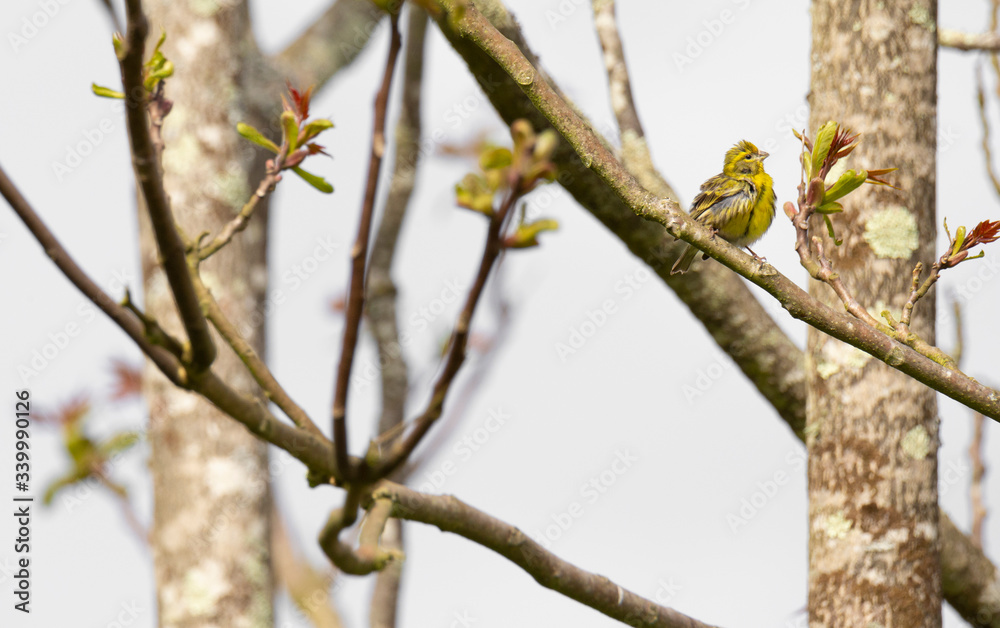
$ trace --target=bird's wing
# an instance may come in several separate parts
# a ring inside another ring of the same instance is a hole
[[[748,180],[737,180],[720,174],[706,181],[701,187],[701,192],[695,197],[690,214],[692,218],[711,224],[711,220],[706,221],[700,217],[707,212],[717,215],[721,215],[743,203],[747,202],[753,198],[755,190],[752,182]]]

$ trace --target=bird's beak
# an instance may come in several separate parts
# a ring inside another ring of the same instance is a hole
[[[758,153],[761,160],[762,161],[769,156],[769,153],[761,151]]]

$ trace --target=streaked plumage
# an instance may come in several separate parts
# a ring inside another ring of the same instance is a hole
[[[690,213],[691,217],[716,231],[720,237],[737,246],[746,248],[757,257],[749,247],[763,236],[772,223],[775,210],[775,197],[772,178],[764,171],[763,160],[769,155],[745,140],[738,143],[726,153],[723,172],[707,180],[701,187],[701,191],[694,199]],[[670,274],[685,273],[700,250],[690,245],[674,265]]]

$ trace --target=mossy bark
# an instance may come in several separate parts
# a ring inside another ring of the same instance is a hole
[[[941,626],[941,588],[936,456],[939,444],[937,411],[934,391],[825,334],[809,329],[807,356],[808,389],[806,434],[809,454],[809,617],[811,626],[898,626],[931,627]],[[837,248],[826,236],[822,219],[813,224],[814,233],[825,239],[825,251],[855,297],[878,318],[882,309],[890,309],[897,320],[909,293],[912,269],[919,260],[927,266],[935,258],[936,42],[936,3],[932,1],[855,1],[815,0],[812,5],[813,33],[810,130],[831,119],[862,133],[859,147],[848,159],[852,168],[898,167],[889,177],[897,188],[866,186],[846,199],[844,212],[832,218],[843,244]],[[917,303],[911,328],[927,341],[934,342],[934,293]],[[829,286],[813,281],[809,293],[836,307],[842,307]]]

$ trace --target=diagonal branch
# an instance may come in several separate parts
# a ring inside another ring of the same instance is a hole
[[[339,71],[353,62],[367,44],[371,36],[385,15],[371,0],[335,0],[325,12],[321,15],[292,43],[271,59],[271,65],[283,76],[297,86],[324,85]]]
[[[677,243],[657,225],[637,218],[614,192],[583,164],[578,155],[563,142],[552,157],[562,172],[559,182],[581,206],[597,218],[637,256],[650,266],[690,309],[723,350],[731,357],[799,438],[804,440],[806,398],[804,354],[776,324],[739,277],[719,264],[704,264],[682,278],[669,275],[669,264],[685,244]],[[1000,597],[993,599],[984,595],[983,607],[977,604],[978,595],[962,596],[964,591],[1000,591],[1000,578],[988,558],[975,548],[944,512],[940,511],[942,536],[945,540],[942,556],[942,580],[948,601],[964,618],[973,622],[982,608],[1000,608]],[[427,1],[442,33],[465,62],[500,116],[509,123],[518,118],[528,118],[537,129],[548,123],[515,83],[481,48],[468,41],[449,21],[438,3]],[[499,0],[477,0],[478,5],[502,33],[530,57],[534,58],[516,22]],[[995,627],[1000,628],[1000,613],[996,613]],[[550,78],[541,76],[559,92]],[[971,561],[978,566],[967,570]]]
[[[364,303],[365,268],[378,180],[385,148],[385,128],[388,100],[393,73],[401,44],[401,39],[398,26],[398,12],[390,16],[391,34],[388,55],[380,89],[376,95],[372,142],[366,188],[356,240],[351,252],[352,263],[341,356],[338,366],[332,415],[334,447],[337,468],[343,478],[350,480],[354,473],[348,462],[346,415],[347,396]]]
[[[519,178],[498,210],[491,215],[482,257],[476,277],[453,330],[444,367],[433,387],[431,398],[422,414],[414,422],[414,427],[390,449],[383,460],[372,470],[370,477],[378,479],[388,477],[405,462],[442,413],[446,398],[453,382],[466,357],[466,348],[472,319],[489,276],[503,249],[501,241],[509,217],[516,202],[521,196],[521,184]]]
[[[207,321],[202,312],[195,293],[186,257],[186,248],[177,229],[163,184],[157,152],[150,130],[146,107],[149,98],[143,85],[144,45],[148,30],[148,23],[139,0],[126,0],[127,22],[126,53],[121,62],[123,88],[126,95],[126,114],[133,164],[138,185],[142,192],[162,259],[163,267],[182,321],[190,342],[190,360],[187,367],[193,374],[206,370],[215,359],[216,352]]]
[[[208,244],[204,246],[199,246],[198,258],[202,261],[219,251],[229,243],[235,235],[243,231],[247,226],[260,201],[269,195],[274,189],[281,177],[280,173],[277,169],[273,172],[269,171],[261,181],[251,199],[246,203],[238,214],[226,224],[218,235]]]
[[[763,264],[719,238],[713,238],[710,230],[695,222],[672,201],[656,198],[642,188],[595,135],[590,128],[547,82],[514,43],[497,31],[473,5],[465,6],[460,15],[454,13],[456,0],[437,0],[441,21],[450,21],[461,35],[488,55],[518,83],[522,91],[604,183],[616,193],[637,216],[659,223],[672,235],[694,245],[771,294],[795,317],[831,336],[860,349],[926,385],[1000,422],[1000,393],[939,364],[852,317],[835,311],[812,298],[794,283],[767,264]]]
[[[433,525],[444,531],[456,534],[494,551],[523,569],[540,584],[630,626],[674,628],[707,628],[706,624],[643,598],[604,577],[583,570],[559,558],[528,537],[517,528],[490,516],[451,496],[436,496],[423,494],[397,484],[385,482],[374,492],[374,498],[390,500],[392,505],[391,516]]]
[[[155,344],[149,338],[141,320],[127,308],[111,299],[76,263],[8,177],[5,171],[0,166],[0,192],[42,247],[46,254],[81,293],[95,304],[117,324],[175,385],[183,387],[187,386],[187,373],[177,358],[166,347]]]
[[[194,277],[195,288],[200,300],[204,305],[208,319],[244,364],[267,398],[272,401],[291,419],[294,424],[324,442],[329,442],[302,407],[296,403],[276,379],[273,374],[248,341],[242,336],[224,313],[209,289],[197,274]]]
[[[631,83],[616,19],[616,0],[592,0],[595,27],[603,52],[608,78],[610,101],[620,131],[622,147],[622,163],[646,189],[662,197],[678,200],[676,193],[654,166],[632,93]]]
[[[678,296],[798,436],[805,427],[805,374],[803,353],[768,314],[741,278],[720,265],[704,263],[685,276],[669,275],[670,265],[686,246],[664,231],[659,225],[639,218],[622,201],[580,158],[566,142],[561,141],[552,158],[561,172],[558,181],[577,202],[621,240],[633,254],[649,266]],[[439,9],[435,16],[441,31],[464,60],[498,113],[509,124],[520,118],[529,119],[535,128],[545,128],[550,124],[510,77],[482,50],[467,40],[443,18]],[[477,6],[488,12],[495,25],[529,57],[533,57],[515,20],[497,0],[478,0]],[[639,178],[652,192],[661,193],[647,178]],[[543,77],[558,92],[558,88],[550,78]]]
[[[338,476],[332,462],[332,447],[326,442],[298,428],[279,421],[258,400],[241,394],[230,387],[210,370],[192,373],[166,348],[152,342],[138,317],[126,307],[113,301],[78,265],[46,226],[9,179],[0,168],[0,192],[42,246],[48,256],[81,293],[101,309],[124,331],[171,382],[178,386],[200,394],[263,440],[285,450],[305,464],[310,470],[311,476],[317,484]]]

